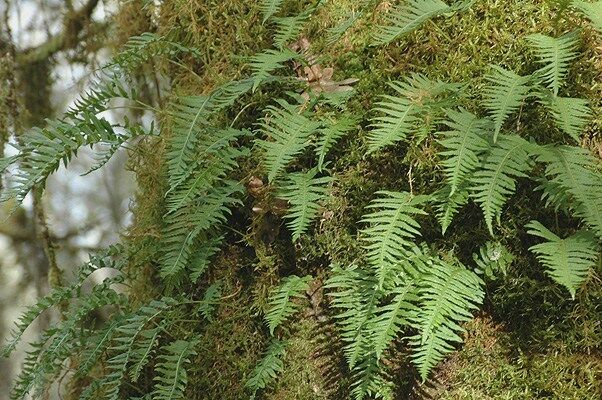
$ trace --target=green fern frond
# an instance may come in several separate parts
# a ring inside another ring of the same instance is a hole
[[[538,161],[546,164],[545,176],[553,184],[546,186],[558,189],[553,192],[546,192],[554,204],[558,204],[557,198],[558,194],[565,196],[567,192],[572,196],[571,207],[577,216],[583,218],[588,225],[595,231],[598,237],[602,239],[602,175],[600,171],[600,163],[587,149],[571,146],[537,146],[536,149]]]
[[[373,45],[382,45],[387,44],[398,38],[411,32],[430,19],[450,11],[450,7],[441,0],[408,0],[405,4],[395,9],[385,16],[385,25],[378,26],[374,35],[374,40]]]
[[[229,207],[235,204],[240,204],[240,200],[234,197],[245,189],[238,182],[230,181],[224,181],[223,183],[207,192],[201,199],[187,207],[180,209],[173,213],[169,214],[165,217],[166,227],[163,237],[161,250],[163,254],[160,261],[160,276],[165,279],[177,279],[180,273],[185,270],[189,263],[199,236],[203,233],[216,228],[226,221],[226,217],[231,213]]]
[[[316,178],[318,170],[316,168],[304,173],[292,173],[287,175],[287,181],[283,186],[278,197],[289,202],[290,206],[285,217],[287,220],[287,227],[291,230],[293,242],[297,241],[302,234],[306,232],[312,222],[316,217],[320,208],[320,202],[325,198],[328,193],[327,185],[334,180],[330,176]]]
[[[545,96],[543,102],[550,112],[559,128],[573,138],[576,142],[580,142],[580,137],[592,114],[591,110],[588,105],[588,101],[580,98],[571,98],[552,96]]]
[[[252,90],[255,91],[260,85],[271,77],[273,72],[284,67],[284,63],[299,58],[298,54],[287,48],[284,48],[280,50],[271,49],[253,56],[250,60],[250,65],[252,72],[253,85]]]
[[[577,290],[585,280],[591,268],[594,267],[600,255],[598,243],[594,235],[586,231],[582,231],[566,238],[562,239],[550,231],[538,221],[531,221],[526,227],[530,228],[529,234],[543,238],[546,242],[532,246],[528,249],[536,254],[538,259],[547,269],[547,273],[553,280],[567,288],[574,300]]]
[[[589,2],[576,0],[572,2],[572,7],[573,7],[580,11],[581,14],[590,20],[593,26],[598,32],[602,32],[602,1],[599,1],[591,3]]]
[[[489,129],[490,124],[488,120],[480,119],[473,114],[463,109],[459,111],[454,111],[450,110],[447,112],[448,120],[444,123],[451,129],[440,133],[443,138],[439,142],[446,150],[439,153],[445,157],[443,163],[447,177],[447,181],[450,186],[450,191],[449,195],[453,196],[458,187],[467,180],[468,176],[477,169],[480,163],[479,155],[489,148],[488,136],[490,132]]]
[[[530,144],[524,139],[516,135],[501,134],[495,146],[491,148],[480,169],[476,171],[472,179],[472,196],[482,209],[489,232],[493,235],[493,221],[495,217],[499,225],[502,209],[509,196],[515,192],[515,182],[517,177],[527,177],[525,173],[533,167],[529,154]]]
[[[485,78],[489,83],[484,90],[484,103],[494,120],[495,133],[494,131],[494,142],[497,142],[497,137],[508,117],[515,112],[529,95],[531,76],[521,76],[514,73],[501,67],[493,65],[491,72]]]
[[[305,291],[309,288],[308,284],[312,277],[310,276],[299,277],[294,274],[283,279],[282,283],[271,291],[268,301],[270,308],[266,311],[265,318],[272,336],[275,329],[283,323],[298,310],[299,306],[292,301],[296,298],[303,298],[305,295]]]
[[[125,322],[116,328],[116,333],[110,350],[114,355],[107,362],[105,378],[99,388],[105,391],[105,399],[114,400],[119,399],[121,385],[126,374],[128,365],[131,361],[136,341],[139,336],[150,322],[158,318],[163,313],[179,303],[173,299],[165,297],[160,300],[153,300],[148,304],[141,307],[136,311],[128,315],[124,319]]]
[[[115,332],[117,327],[123,321],[118,317],[116,317],[103,328],[95,333],[90,333],[90,335],[86,341],[86,346],[82,351],[79,357],[80,361],[76,372],[77,377],[83,377],[88,375],[108,348]]]
[[[396,96],[383,95],[373,110],[385,115],[371,119],[373,128],[368,137],[368,152],[372,153],[384,147],[405,139],[410,132],[416,128],[421,116],[433,106],[440,107],[437,101],[439,96],[449,90],[456,90],[459,86],[438,81],[432,81],[420,74],[413,74],[402,82],[398,81],[387,83],[398,95]]]
[[[276,31],[274,37],[274,44],[278,49],[285,50],[287,45],[292,41],[298,38],[303,28],[313,11],[313,9],[310,9],[298,15],[289,17],[273,18],[273,20],[276,26]]]
[[[367,260],[374,269],[378,282],[378,286],[382,288],[394,266],[404,260],[407,250],[413,246],[412,240],[419,235],[420,225],[413,219],[411,215],[427,215],[425,211],[417,207],[427,202],[431,197],[423,195],[414,196],[406,192],[377,191],[380,197],[374,200],[366,208],[377,210],[372,213],[365,215],[361,221],[370,225],[362,231],[362,238],[365,243],[364,248],[367,252]]]
[[[129,371],[130,376],[133,382],[136,382],[139,378],[145,366],[146,366],[154,352],[159,340],[159,335],[164,328],[164,324],[159,326],[141,331],[138,336],[138,340],[135,341],[134,345],[134,349],[132,349],[131,357],[130,361],[132,365]]]
[[[202,315],[209,321],[213,321],[213,315],[217,306],[222,295],[222,287],[223,283],[220,279],[212,284],[206,289],[203,299],[198,308]]]
[[[196,283],[210,265],[211,259],[219,250],[224,237],[220,236],[218,237],[204,238],[198,248],[195,249],[190,258],[189,264],[190,274],[190,278],[193,283]]]
[[[157,363],[155,367],[156,374],[154,378],[155,385],[153,389],[152,398],[156,400],[174,400],[185,399],[185,391],[188,381],[186,366],[191,363],[191,357],[197,354],[194,349],[200,340],[194,338],[190,340],[176,340],[161,348]]]
[[[282,6],[283,0],[261,0],[261,3],[260,8],[264,16],[263,21],[264,24],[270,17],[278,12]]]
[[[264,389],[267,385],[274,381],[278,374],[284,370],[283,358],[285,354],[285,343],[276,339],[272,339],[268,348],[264,353],[263,357],[254,369],[250,377],[244,385],[252,392],[251,399],[255,398],[256,394],[260,389]]]
[[[334,44],[355,24],[357,20],[363,16],[365,10],[361,10],[357,11],[350,11],[346,19],[337,25],[332,27],[327,30],[328,34],[326,41],[326,44],[330,46]]]
[[[453,350],[453,343],[463,341],[459,334],[465,330],[458,324],[472,319],[471,311],[477,309],[478,305],[482,303],[484,295],[482,288],[483,283],[478,276],[461,265],[452,264],[439,259],[433,259],[429,274],[420,280],[418,295],[420,299],[417,315],[410,320],[419,333],[410,339],[410,344],[416,349],[412,357],[424,382],[429,373],[436,364],[443,359],[445,355]]]
[[[299,107],[290,104],[283,100],[279,100],[280,107],[269,106],[266,111],[266,116],[260,126],[260,133],[264,135],[266,139],[256,141],[257,146],[265,152],[263,164],[267,170],[269,182],[273,182],[289,163],[293,161],[294,157],[303,151],[308,144],[310,136],[320,127],[320,123],[313,121],[306,117]]]
[[[531,44],[540,61],[544,65],[541,69],[537,71],[537,74],[541,74],[544,81],[553,92],[554,96],[558,95],[559,90],[563,83],[571,61],[575,59],[578,54],[576,50],[579,43],[579,38],[576,32],[572,32],[556,38],[537,33],[527,36],[527,39]]]
[[[451,195],[451,186],[447,185],[433,194],[433,199],[435,203],[437,220],[441,226],[443,236],[451,224],[455,215],[459,212],[460,209],[468,203],[469,193],[467,185],[463,184]]]
[[[319,130],[319,136],[316,145],[316,154],[318,157],[318,170],[322,171],[325,159],[332,146],[334,146],[339,139],[347,134],[354,129],[358,120],[352,117],[344,116],[332,123],[327,123],[326,126]]]

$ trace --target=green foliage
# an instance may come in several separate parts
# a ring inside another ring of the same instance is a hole
[[[431,197],[423,195],[414,196],[406,192],[399,192],[381,191],[376,193],[381,197],[374,200],[367,208],[377,210],[364,216],[361,222],[369,224],[369,227],[363,230],[364,249],[367,250],[367,260],[375,269],[379,287],[382,288],[394,266],[402,260],[409,248],[413,247],[412,239],[421,234],[418,230],[420,226],[411,216],[416,215],[427,215],[425,211],[416,207],[424,204]]]
[[[463,206],[467,204],[470,196],[468,185],[463,185],[451,195],[451,186],[446,185],[435,193],[434,192],[433,199],[435,203],[437,219],[442,229],[442,234],[445,234],[455,216]]]
[[[576,0],[572,2],[572,6],[578,10],[579,10],[581,14],[590,20],[594,28],[600,32],[602,32],[602,1],[590,2]]]
[[[170,400],[185,399],[185,390],[188,380],[186,369],[186,365],[191,363],[191,357],[197,354],[194,348],[198,343],[198,338],[190,340],[177,340],[162,347],[155,369],[157,373],[154,379],[155,383],[152,398],[159,400]]]
[[[418,296],[420,300],[418,311],[412,319],[412,325],[420,332],[409,340],[411,344],[416,350],[412,357],[423,380],[427,378],[429,372],[445,355],[453,350],[453,343],[463,341],[459,334],[465,330],[458,324],[472,319],[471,311],[477,309],[483,300],[484,294],[480,278],[460,264],[433,259],[430,274],[419,282],[419,288]]]
[[[261,361],[257,365],[253,371],[251,376],[247,381],[245,385],[252,393],[251,399],[254,399],[258,391],[267,387],[285,367],[282,360],[285,353],[285,343],[273,338]]]
[[[320,202],[325,198],[328,193],[327,185],[334,180],[330,177],[315,177],[318,173],[318,169],[313,169],[305,173],[292,173],[287,175],[287,181],[282,188],[279,197],[284,200],[288,201],[290,207],[285,217],[288,220],[287,225],[292,233],[292,240],[297,241],[303,233],[305,233],[314,219],[318,216],[318,212],[320,208]]]
[[[494,136],[495,143],[499,134],[507,118],[518,109],[529,94],[530,88],[531,76],[522,76],[498,66],[492,66],[492,71],[485,77],[489,84],[484,90],[484,104],[487,108],[494,121],[495,131]]]
[[[396,39],[413,31],[432,18],[450,11],[450,7],[441,0],[409,0],[405,4],[394,10],[385,17],[386,25],[377,27],[374,37],[374,45],[381,45],[389,43]]]
[[[543,102],[549,110],[559,128],[577,142],[580,142],[580,137],[591,116],[591,111],[586,100],[577,98],[572,98],[552,96],[544,96]]]
[[[263,21],[264,23],[273,15],[279,11],[282,5],[283,1],[284,0],[261,0],[261,10],[264,15]]]
[[[283,48],[282,50],[275,50],[271,49],[253,56],[250,60],[250,66],[252,70],[253,85],[252,89],[255,91],[259,85],[271,77],[273,72],[284,67],[285,62],[290,61],[299,57],[298,54],[287,48]],[[288,36],[283,33],[279,40],[284,41],[290,39]]]
[[[537,72],[552,90],[554,95],[558,95],[559,90],[564,82],[571,61],[575,59],[578,54],[576,50],[579,43],[579,39],[576,32],[572,32],[556,38],[540,34],[529,35],[527,38],[533,47],[535,52],[544,66]]]
[[[211,285],[207,288],[204,294],[203,299],[199,306],[199,310],[204,317],[209,321],[213,321],[213,315],[215,311],[216,305],[218,305],[220,299],[222,295],[222,281],[217,281]]]
[[[550,184],[542,187],[545,191],[544,195],[548,197],[553,204],[568,202],[571,209],[576,215],[584,219],[587,224],[594,230],[598,238],[602,238],[602,187],[602,177],[599,163],[586,149],[570,146],[548,146],[535,147],[537,154],[537,161],[546,164],[545,174]]]
[[[589,232],[582,231],[566,238],[562,239],[550,231],[540,223],[536,221],[532,221],[526,226],[531,229],[527,232],[532,235],[540,237],[547,241],[530,247],[530,250],[536,254],[539,261],[547,268],[547,272],[553,280],[567,288],[574,300],[576,291],[586,279],[590,269],[594,266],[600,255],[598,243],[594,235]]]
[[[313,9],[309,9],[309,10],[296,16],[276,18],[273,19],[276,26],[276,31],[274,37],[274,45],[279,49],[286,51],[289,50],[285,47],[298,37],[309,17],[313,11]]]
[[[280,107],[270,106],[266,109],[266,116],[260,124],[260,133],[267,138],[256,141],[257,146],[264,151],[264,165],[268,174],[268,179],[271,183],[281,174],[290,162],[300,153],[305,149],[309,142],[310,136],[319,128],[320,123],[309,119],[299,106],[292,105],[283,100],[277,100]]]
[[[276,288],[272,290],[268,301],[270,308],[266,311],[265,318],[272,336],[276,328],[284,323],[286,319],[294,314],[298,310],[299,306],[292,301],[296,298],[301,298],[305,296],[305,291],[309,288],[308,283],[311,280],[311,276],[298,277],[294,274],[283,279],[283,282]]]
[[[480,165],[479,155],[490,147],[488,143],[490,122],[486,120],[480,119],[473,114],[461,108],[460,112],[451,110],[447,112],[448,120],[444,123],[451,129],[440,133],[443,138],[439,143],[446,149],[439,154],[445,157],[443,164],[447,177],[447,181],[450,186],[450,190],[449,197],[453,196],[456,191]]]
[[[509,251],[507,247],[497,242],[486,242],[485,245],[479,248],[479,252],[473,254],[473,259],[477,267],[474,271],[483,276],[489,280],[495,280],[501,277],[499,275],[506,276],[508,272],[508,268],[512,263],[514,259],[514,255]]]
[[[499,224],[503,207],[509,196],[513,194],[515,190],[516,178],[528,176],[524,174],[531,169],[532,163],[529,157],[530,143],[518,136],[502,134],[495,145],[491,148],[480,169],[476,171],[472,179],[472,195],[482,209],[489,232],[493,235],[493,219],[495,218]]]
[[[396,91],[397,96],[383,95],[373,111],[384,114],[371,120],[374,128],[370,133],[368,139],[368,151],[372,153],[406,138],[417,126],[421,122],[424,115],[438,111],[446,104],[444,101],[446,92],[457,90],[459,86],[438,81],[433,81],[420,74],[413,74],[402,82],[398,81],[387,84]]]
[[[356,127],[357,121],[356,119],[348,116],[343,116],[334,122],[328,121],[325,127],[319,128],[319,136],[316,145],[316,155],[318,158],[318,170],[322,171],[325,159],[331,149],[337,142],[341,138],[346,135]]]

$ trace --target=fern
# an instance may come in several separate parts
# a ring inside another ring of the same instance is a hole
[[[347,134],[354,129],[357,123],[356,119],[351,117],[343,116],[343,117],[334,122],[325,124],[327,125],[319,130],[319,137],[316,144],[316,154],[318,158],[318,170],[321,172],[324,165],[324,161],[331,148],[336,144],[339,139]]]
[[[320,208],[320,202],[325,198],[328,193],[327,185],[334,180],[330,177],[316,177],[318,170],[315,168],[305,173],[292,173],[287,175],[287,183],[282,187],[279,197],[289,202],[290,207],[285,217],[288,221],[286,226],[291,230],[293,242],[298,240],[302,234],[306,232],[310,224],[316,217]]]
[[[386,25],[378,26],[374,35],[374,45],[382,45],[387,44],[398,38],[411,32],[433,17],[446,13],[450,11],[450,7],[441,0],[408,0],[404,5],[394,10],[389,14],[385,16]]]
[[[498,66],[492,66],[492,71],[484,78],[490,83],[484,90],[484,103],[493,118],[495,130],[494,135],[494,142],[495,142],[507,118],[518,109],[529,94],[530,86],[531,76],[520,76],[511,71],[502,68]]]
[[[275,50],[271,49],[253,56],[250,60],[250,65],[252,72],[253,85],[252,90],[255,91],[259,86],[261,84],[266,81],[271,77],[273,72],[284,67],[284,63],[299,58],[298,54],[287,48],[284,48],[280,50]]]
[[[268,302],[270,306],[266,313],[265,318],[272,336],[275,329],[296,312],[299,306],[293,302],[293,299],[304,297],[305,291],[309,288],[308,283],[312,278],[309,276],[300,277],[293,275],[283,279],[283,283],[271,291]]]
[[[86,337],[86,341],[85,346],[79,357],[80,361],[76,373],[77,377],[84,377],[88,375],[108,348],[118,325],[122,323],[121,318],[115,318],[102,329],[95,333],[90,332]]]
[[[199,279],[202,276],[209,266],[211,258],[220,250],[220,245],[223,239],[223,236],[207,238],[202,242],[199,247],[195,249],[190,258],[189,264],[190,274],[190,278],[193,283],[196,283]]]
[[[274,22],[276,25],[276,32],[274,36],[274,44],[278,49],[285,50],[287,45],[298,37],[302,30],[304,25],[313,11],[313,9],[309,9],[309,10],[298,15],[289,17],[273,18]]]
[[[186,369],[186,365],[191,363],[191,357],[197,354],[194,348],[198,343],[199,339],[193,339],[189,340],[177,340],[161,348],[161,353],[158,358],[158,362],[155,368],[157,374],[154,378],[155,385],[152,394],[152,398],[158,400],[170,400],[185,399],[185,391],[188,380]]]
[[[398,96],[383,95],[381,100],[373,110],[385,115],[372,119],[372,125],[373,129],[370,133],[368,139],[368,152],[371,153],[402,140],[416,127],[422,116],[430,111],[432,107],[439,108],[443,105],[439,104],[440,96],[447,91],[457,90],[458,86],[437,81],[432,81],[419,74],[413,74],[402,82],[393,82],[388,85],[396,91]]]
[[[580,137],[591,116],[591,109],[589,108],[587,100],[576,98],[571,98],[552,96],[544,96],[543,102],[549,110],[559,128],[577,142],[580,142]]]
[[[285,343],[273,338],[262,359],[254,369],[251,376],[244,385],[252,392],[251,400],[255,398],[257,392],[261,389],[263,389],[274,380],[279,373],[283,371],[284,365],[282,360],[285,353]]]
[[[514,259],[513,254],[503,245],[500,243],[488,242],[479,248],[479,252],[473,254],[473,259],[478,268],[474,269],[476,273],[485,277],[491,280],[496,280],[499,276],[500,272],[504,277],[507,273],[508,268]]]
[[[480,119],[468,111],[462,109],[459,111],[447,111],[448,119],[446,124],[451,130],[439,133],[444,137],[438,142],[446,149],[440,154],[446,157],[443,163],[447,177],[447,181],[450,186],[450,191],[449,196],[453,196],[456,191],[479,166],[479,155],[489,148],[488,136],[489,132],[488,130],[489,124],[487,120]]]
[[[468,204],[469,194],[468,185],[464,184],[457,189],[452,195],[451,192],[451,186],[446,185],[441,189],[434,193],[433,198],[436,208],[436,216],[442,229],[442,233],[444,236],[454,217],[464,205]]]
[[[471,311],[478,308],[483,300],[482,282],[479,277],[461,265],[457,265],[441,260],[433,259],[430,274],[422,279],[419,283],[420,288],[418,294],[420,301],[417,315],[410,320],[419,333],[411,338],[410,343],[415,349],[415,353],[411,356],[423,380],[427,378],[430,371],[445,355],[453,350],[453,343],[462,341],[459,333],[464,331],[459,324],[472,319]]]
[[[399,192],[381,191],[376,193],[381,197],[374,200],[366,207],[377,211],[364,216],[361,222],[369,224],[369,227],[362,231],[365,251],[367,249],[367,260],[374,269],[378,282],[378,286],[382,288],[393,267],[404,259],[408,248],[413,246],[412,239],[421,233],[417,230],[421,227],[412,217],[412,215],[426,215],[427,213],[417,207],[429,200],[429,196],[420,195],[415,197],[406,192]]]
[[[134,347],[132,350],[130,362],[131,362],[132,366],[129,371],[130,376],[133,382],[136,382],[139,378],[144,368],[150,360],[151,354],[152,356],[158,343],[161,331],[165,329],[164,323],[158,326],[153,328],[142,330],[139,334],[139,339],[134,342]]]
[[[213,321],[213,315],[215,311],[216,305],[219,304],[219,300],[222,295],[222,281],[218,280],[209,286],[206,290],[202,301],[199,305],[199,310],[206,320]]]
[[[263,20],[263,24],[264,23],[273,15],[279,11],[282,5],[283,1],[284,0],[261,0],[261,4],[260,8],[264,16]]]
[[[578,10],[579,10],[581,14],[590,20],[594,28],[600,32],[602,32],[602,1],[599,1],[591,3],[584,1],[577,0],[572,2],[572,6]]]
[[[586,149],[570,146],[539,146],[535,148],[538,161],[546,164],[545,174],[551,184],[544,187],[555,189],[551,192],[547,192],[551,202],[555,204],[566,202],[566,193],[571,196],[571,207],[577,216],[581,217],[592,228],[599,238],[602,238],[602,180],[599,163]]]
[[[482,209],[489,232],[493,235],[493,221],[495,217],[499,225],[502,209],[509,196],[515,192],[515,180],[519,177],[527,177],[525,173],[531,169],[532,163],[529,157],[530,143],[518,136],[514,135],[501,135],[495,146],[491,148],[480,169],[476,171],[472,180],[472,196]]]
[[[262,123],[260,123],[260,133],[266,136],[266,140],[256,140],[257,146],[265,152],[264,157],[264,165],[267,170],[269,183],[274,181],[284,169],[294,158],[297,155],[303,151],[307,145],[310,137],[319,127],[321,123],[312,121],[304,115],[298,107],[290,104],[283,100],[278,100],[280,108],[269,106],[266,111],[267,115]]]
[[[559,90],[562,85],[568,71],[568,66],[578,55],[576,49],[579,43],[576,32],[572,32],[557,38],[550,37],[542,34],[533,34],[526,37],[529,41],[540,59],[540,63],[544,65],[537,73],[542,75],[542,79],[547,83],[549,88],[552,89],[554,96],[558,95]]]
[[[526,226],[531,229],[527,233],[543,238],[546,242],[531,246],[529,249],[536,254],[538,259],[547,269],[547,273],[553,280],[567,288],[574,300],[577,290],[585,280],[591,268],[594,267],[599,257],[599,249],[597,241],[594,236],[587,232],[581,231],[569,237],[562,239],[550,231],[540,223],[536,221],[532,221]]]
[[[334,44],[355,24],[357,20],[363,16],[364,12],[363,9],[359,11],[353,11],[349,12],[348,17],[343,21],[337,25],[332,27],[327,30],[328,34],[326,41],[326,44],[330,46]]]

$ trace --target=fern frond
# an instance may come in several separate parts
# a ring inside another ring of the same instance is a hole
[[[416,127],[421,115],[428,111],[430,107],[436,105],[436,101],[441,94],[449,90],[455,90],[458,86],[438,81],[432,81],[420,74],[413,74],[402,82],[398,81],[387,84],[398,94],[395,96],[383,95],[373,110],[385,115],[373,118],[371,123],[373,128],[368,137],[368,152],[372,153],[384,147],[405,139],[408,134]]]
[[[278,12],[282,6],[283,0],[261,0],[261,3],[260,8],[264,16],[263,21],[264,24],[270,17]]]
[[[253,56],[250,60],[250,66],[252,70],[252,74],[253,84],[252,91],[254,91],[258,88],[260,84],[264,82],[271,77],[273,72],[284,67],[284,63],[299,58],[298,54],[287,48],[284,48],[280,50],[271,49]]]
[[[595,231],[598,238],[602,238],[602,175],[600,171],[600,163],[587,149],[571,146],[538,146],[536,149],[538,161],[546,164],[545,174],[551,184],[546,187],[556,189],[554,192],[546,192],[553,204],[559,204],[564,198],[566,203],[566,193],[568,192],[572,198],[571,207],[577,216],[583,218],[588,225]],[[557,199],[560,194],[561,198]]]
[[[479,155],[489,148],[488,136],[489,132],[488,128],[490,124],[488,120],[480,119],[473,114],[463,109],[459,111],[454,111],[450,110],[447,112],[448,120],[444,123],[451,129],[440,133],[443,138],[439,142],[446,150],[439,153],[445,157],[443,163],[447,177],[447,181],[450,186],[450,191],[449,196],[453,196],[458,187],[464,183],[469,175],[477,169],[480,163],[479,159]]]
[[[86,346],[82,351],[79,357],[80,361],[76,373],[77,377],[85,377],[94,367],[104,352],[105,353],[109,346],[117,327],[122,322],[120,318],[116,317],[102,329],[95,333],[90,333],[90,335],[86,341]]]
[[[527,177],[525,173],[531,169],[532,163],[529,157],[530,144],[524,139],[516,135],[501,135],[495,146],[491,148],[480,169],[476,171],[472,179],[472,196],[482,209],[489,232],[493,235],[493,221],[495,217],[499,225],[502,209],[509,196],[515,192],[515,180],[519,177]]]
[[[160,276],[165,279],[176,279],[181,272],[185,270],[190,260],[197,239],[201,233],[206,232],[210,229],[215,228],[226,221],[226,217],[230,214],[229,206],[240,203],[239,199],[234,196],[245,189],[238,182],[226,181],[209,191],[200,199],[196,203],[165,216],[166,228],[163,238],[163,244],[161,250],[163,254],[160,261]]]
[[[198,248],[195,249],[190,258],[189,264],[190,274],[190,278],[193,283],[196,283],[210,265],[211,259],[220,249],[220,246],[223,240],[223,235],[218,237],[204,238]]]
[[[572,7],[573,7],[580,11],[581,14],[590,20],[593,26],[598,32],[602,32],[602,1],[592,2],[594,3],[583,1],[577,0],[572,2]]]
[[[287,175],[287,181],[280,191],[279,198],[288,201],[290,206],[284,218],[288,220],[287,225],[291,232],[293,242],[297,241],[302,234],[306,232],[312,222],[316,217],[320,208],[320,202],[325,198],[328,193],[327,185],[333,181],[333,178],[327,176],[318,178],[316,176],[319,171],[315,168],[307,172],[293,173]]]
[[[451,224],[455,215],[457,214],[462,207],[468,203],[469,193],[467,185],[463,184],[451,195],[451,186],[446,185],[441,189],[434,193],[433,198],[435,202],[437,220],[441,226],[443,236]]]
[[[298,107],[281,100],[279,102],[280,108],[269,106],[266,111],[267,114],[260,126],[260,133],[264,135],[266,139],[256,141],[257,146],[265,152],[264,157],[264,165],[267,170],[269,182],[273,182],[276,178],[296,156],[304,150],[308,144],[309,138],[319,127],[321,123],[313,121],[306,117]]]
[[[284,50],[290,42],[298,38],[305,24],[314,10],[310,9],[298,15],[289,17],[273,18],[273,20],[276,26],[276,31],[274,37],[274,45],[279,49]]]
[[[571,98],[552,96],[546,96],[543,101],[550,112],[559,128],[573,138],[576,142],[580,143],[580,137],[592,114],[587,100],[578,98]]]
[[[263,357],[254,369],[251,376],[244,385],[252,392],[251,400],[255,398],[256,394],[260,389],[264,389],[267,385],[274,381],[277,375],[284,370],[283,358],[285,354],[285,343],[276,339],[272,339],[268,348],[264,354]]]
[[[544,81],[552,91],[555,96],[558,95],[559,90],[562,85],[568,70],[570,63],[578,56],[577,47],[579,43],[579,38],[576,32],[572,32],[556,38],[537,33],[527,36],[527,39],[531,44],[540,61],[544,66],[536,73],[541,74]]]
[[[453,350],[453,343],[463,341],[459,334],[465,330],[458,324],[472,319],[471,311],[478,308],[478,305],[482,303],[484,295],[482,288],[483,283],[478,276],[461,265],[452,264],[439,259],[432,259],[432,265],[429,274],[419,281],[420,288],[418,294],[420,301],[417,314],[412,319],[412,323],[419,333],[410,339],[410,344],[416,349],[412,357],[424,382],[430,371],[445,355]]]
[[[130,376],[133,382],[136,382],[139,378],[144,368],[150,360],[150,358],[153,354],[158,343],[160,333],[165,328],[162,323],[158,326],[153,328],[143,330],[139,333],[138,338],[135,342],[132,352],[130,361],[132,365],[129,371]]]
[[[219,304],[219,300],[222,295],[222,281],[218,280],[209,286],[206,290],[198,309],[205,318],[209,321],[213,321],[213,314],[217,305]]]
[[[344,116],[332,123],[327,123],[326,126],[319,130],[319,136],[316,145],[316,154],[318,157],[318,170],[321,171],[323,167],[325,158],[332,147],[339,139],[347,134],[354,129],[358,120],[352,117]]]
[[[349,12],[348,17],[343,21],[337,25],[332,27],[327,30],[328,34],[326,41],[326,44],[330,46],[336,43],[356,22],[359,18],[363,16],[364,12],[363,9],[359,11],[353,11]]]
[[[116,328],[116,335],[113,340],[114,345],[110,349],[115,355],[107,361],[107,372],[100,388],[105,391],[105,398],[111,400],[119,400],[120,389],[134,350],[134,345],[138,337],[149,323],[157,318],[163,313],[178,304],[178,302],[170,298],[165,297],[160,300],[154,300],[150,303],[139,308],[138,310],[124,318],[125,322]]]
[[[407,250],[413,246],[412,240],[419,235],[420,225],[411,216],[416,215],[427,215],[425,211],[417,207],[428,201],[430,197],[423,195],[414,196],[406,192],[399,192],[381,191],[376,193],[381,197],[374,200],[366,208],[377,210],[372,213],[365,215],[361,221],[370,225],[362,231],[362,238],[365,243],[364,248],[367,252],[367,260],[374,269],[378,281],[378,285],[381,289],[394,266],[404,260]]]
[[[450,7],[441,0],[408,0],[405,4],[395,9],[385,16],[385,24],[376,28],[373,45],[382,45],[387,44],[398,38],[411,32],[419,27],[425,22],[432,18],[450,11]]]
[[[303,298],[305,295],[305,291],[309,288],[308,284],[312,277],[310,276],[299,277],[294,274],[283,279],[282,283],[271,291],[268,301],[270,308],[266,311],[265,318],[272,336],[275,329],[283,323],[298,310],[299,306],[292,301],[296,298]]]
[[[494,136],[494,142],[497,142],[497,137],[508,117],[515,112],[529,95],[531,76],[521,76],[514,73],[501,67],[493,65],[491,72],[485,78],[489,83],[484,90],[484,103],[494,120],[494,125],[495,129]]]
[[[513,254],[508,249],[508,248],[500,243],[492,242],[486,242],[486,245],[480,247],[478,253],[473,253],[473,259],[476,265],[475,272],[478,274],[483,275],[490,280],[494,280],[498,278],[500,273],[505,276],[507,272],[508,267],[514,259]]]
[[[553,280],[567,288],[571,295],[574,300],[576,291],[586,279],[591,268],[594,267],[600,255],[598,243],[594,236],[586,231],[582,231],[566,238],[562,239],[550,231],[538,221],[531,221],[526,227],[530,228],[529,234],[543,238],[546,242],[532,246],[528,249],[536,254],[538,259],[547,269],[547,273]]]
[[[155,368],[156,374],[154,378],[155,385],[153,389],[152,398],[158,400],[172,400],[185,399],[185,391],[188,380],[186,366],[191,363],[191,357],[197,354],[194,349],[199,340],[194,338],[190,340],[177,340],[162,347]]]

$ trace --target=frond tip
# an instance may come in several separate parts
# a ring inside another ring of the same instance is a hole
[[[571,61],[577,57],[578,37],[574,31],[557,38],[547,36],[539,33],[530,35],[527,38],[541,62],[544,66],[536,72],[542,75],[543,79],[556,96],[557,95],[567,73]]]

